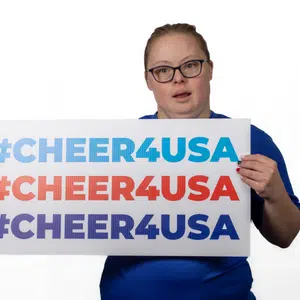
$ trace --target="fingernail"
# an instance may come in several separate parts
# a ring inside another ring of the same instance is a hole
[[[237,168],[236,171],[239,172],[240,170],[240,168]]]

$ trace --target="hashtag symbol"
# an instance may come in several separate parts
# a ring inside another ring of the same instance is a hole
[[[8,228],[5,228],[7,227],[5,226],[10,224],[10,219],[6,217],[6,214],[1,214],[0,217],[0,238],[2,239],[5,234],[8,234]]]
[[[11,148],[12,144],[10,143],[8,143],[8,139],[6,138],[1,141],[3,142],[0,142],[0,163],[4,163],[6,159],[10,157],[9,149]]]
[[[7,186],[8,187],[12,184],[10,183],[12,182],[7,180],[7,176],[2,176],[0,180],[0,200],[4,200],[6,196],[9,196],[9,190],[7,190]]]

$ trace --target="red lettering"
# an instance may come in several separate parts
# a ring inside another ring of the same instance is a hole
[[[84,189],[84,185],[75,185],[76,182],[85,182],[85,176],[66,176],[66,191],[65,196],[66,194],[66,200],[85,200],[85,194],[74,194],[74,192],[79,191],[83,191]]]
[[[140,184],[136,190],[136,196],[141,197],[148,197],[148,200],[157,200],[157,196],[161,195],[160,194],[160,191],[155,187],[157,186],[149,186],[152,181],[154,177],[155,176],[146,176]]]
[[[29,176],[19,176],[14,182],[12,186],[12,190],[14,195],[17,199],[26,201],[31,200],[36,196],[31,192],[25,194],[21,192],[21,185],[24,183],[29,183],[31,186],[35,181],[35,179],[33,177]]]
[[[208,187],[205,186],[200,184],[200,182],[203,183],[207,183],[208,179],[208,177],[206,176],[199,175],[191,177],[188,183],[190,189],[194,191],[200,192],[200,194],[196,194],[190,193],[188,199],[194,201],[202,201],[208,199],[210,195],[210,191]]]
[[[107,184],[104,184],[100,185],[97,183],[108,183],[108,176],[90,176],[89,179],[89,200],[108,200],[108,194],[98,194],[97,192],[101,191],[102,192],[107,192]]]
[[[162,194],[165,199],[171,201],[177,201],[183,198],[185,194],[186,186],[185,176],[177,176],[177,190],[174,195],[171,193],[170,180],[170,176],[162,176],[162,185],[161,190],[162,188]]]
[[[210,200],[219,200],[220,197],[225,197],[229,196],[232,201],[238,201],[239,199],[234,187],[229,176],[220,176]],[[225,186],[225,191],[224,189]]]
[[[121,196],[122,195],[125,199],[126,200],[134,200],[134,199],[131,193],[133,192],[135,186],[132,178],[127,176],[112,176],[112,199],[110,200],[120,200]],[[126,186],[122,187],[121,186],[122,182]]]
[[[62,177],[60,176],[54,176],[54,183],[52,184],[48,184],[46,183],[47,177],[45,176],[39,176],[38,179],[38,200],[46,200],[46,193],[48,192],[52,192],[53,194],[53,200],[62,200]]]

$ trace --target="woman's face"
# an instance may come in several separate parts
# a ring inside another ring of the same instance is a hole
[[[148,87],[154,94],[158,107],[158,118],[208,118],[210,114],[209,96],[210,94],[210,81],[212,78],[212,63],[204,62],[202,68],[201,74],[194,78],[185,78],[177,69],[172,82],[160,83],[155,80],[150,72],[146,72],[146,79]],[[179,33],[173,33],[160,37],[153,42],[150,49],[147,68],[150,69],[154,67],[165,65],[176,67],[187,61],[195,59],[207,59],[207,58],[195,37],[189,34]]]

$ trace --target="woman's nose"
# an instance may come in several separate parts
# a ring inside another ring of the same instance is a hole
[[[185,78],[181,73],[179,69],[176,69],[175,72],[174,76],[173,81],[177,83],[180,82],[181,82],[185,80]]]

